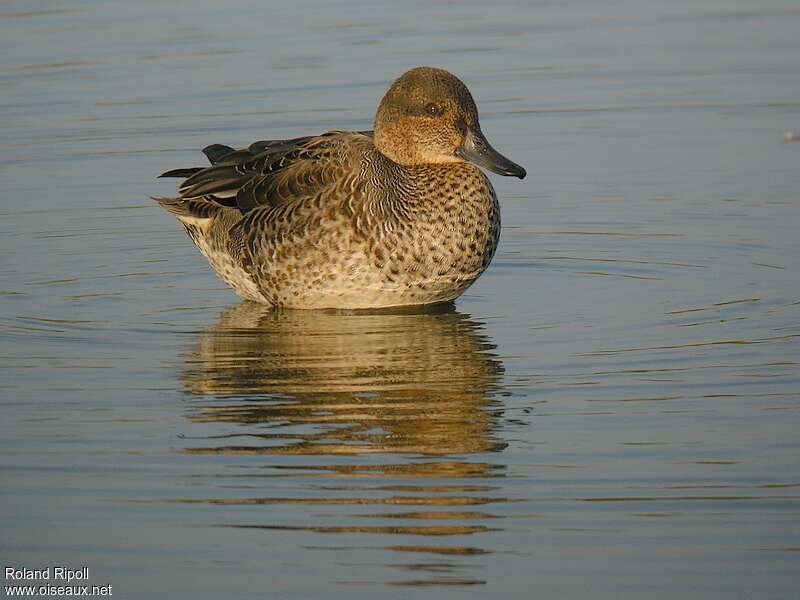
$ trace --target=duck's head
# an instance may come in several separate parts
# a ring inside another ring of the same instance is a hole
[[[492,148],[480,129],[476,105],[467,87],[456,77],[445,70],[428,67],[417,67],[405,73],[392,84],[379,105],[374,126],[375,145],[380,152],[399,164],[410,165],[450,163],[467,161],[502,175],[525,178],[526,170],[505,157]]]

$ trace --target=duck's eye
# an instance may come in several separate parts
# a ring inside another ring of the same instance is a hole
[[[426,112],[431,115],[440,115],[442,112],[442,108],[438,104],[434,103],[428,103],[425,107]]]

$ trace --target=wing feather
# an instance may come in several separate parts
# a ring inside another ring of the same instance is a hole
[[[245,149],[238,150],[219,144],[208,146],[203,150],[212,165],[204,168],[178,169],[167,172],[164,176],[187,177],[180,187],[180,198],[184,200],[203,199],[227,206],[236,206],[244,213],[259,207],[274,207],[300,198],[313,196],[325,187],[331,185],[356,168],[364,149],[372,145],[372,132],[347,132],[333,131],[317,136],[308,136],[285,140],[268,140],[255,142]]]

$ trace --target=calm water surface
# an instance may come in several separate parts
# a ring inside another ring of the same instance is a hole
[[[122,598],[472,597],[557,598],[790,598],[800,586],[800,144],[780,143],[785,130],[800,130],[800,7],[789,1],[490,3],[268,3],[108,2],[3,2],[0,13],[0,555],[4,567],[89,566],[92,584],[112,584]],[[481,111],[483,129],[498,149],[529,169],[525,182],[493,177],[503,207],[504,235],[492,267],[455,306],[427,312],[340,313],[273,312],[240,301],[218,281],[176,222],[147,198],[172,193],[174,182],[153,179],[166,169],[200,163],[200,147],[370,126],[377,102],[394,76],[419,63],[447,67],[469,83]]]

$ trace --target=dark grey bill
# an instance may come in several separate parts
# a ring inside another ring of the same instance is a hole
[[[524,180],[526,174],[525,168],[509,160],[494,149],[485,138],[479,127],[469,128],[463,145],[456,153],[466,160],[498,174],[506,176],[514,176]]]

